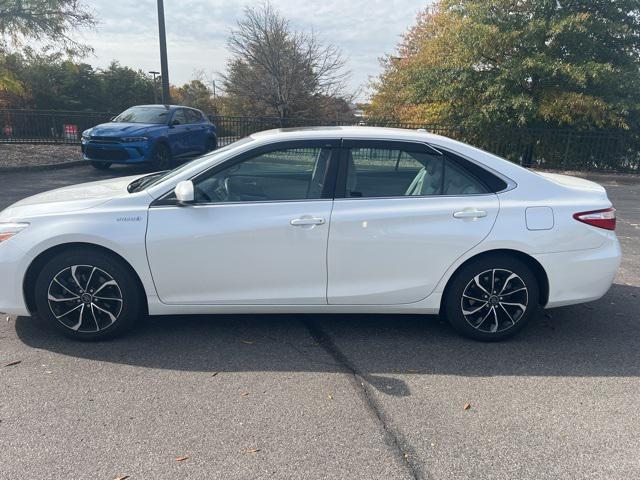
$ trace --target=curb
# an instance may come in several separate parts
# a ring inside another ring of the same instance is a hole
[[[53,164],[37,165],[15,166],[4,167],[0,167],[0,173],[13,173],[22,171],[35,172],[33,171],[55,170],[74,167],[83,165],[87,165],[90,163],[84,160],[75,161],[65,162]]]

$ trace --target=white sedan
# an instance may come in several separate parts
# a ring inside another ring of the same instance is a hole
[[[501,340],[521,330],[541,306],[548,308],[596,300],[609,290],[620,262],[620,248],[615,233],[615,213],[603,187],[586,180],[562,175],[536,173],[468,145],[426,132],[364,127],[331,127],[276,130],[255,134],[171,171],[142,176],[107,180],[62,188],[25,199],[0,212],[0,311],[18,315],[36,314],[75,339],[102,339],[124,332],[142,315],[314,312],[325,313],[443,314],[459,333],[481,340]]]

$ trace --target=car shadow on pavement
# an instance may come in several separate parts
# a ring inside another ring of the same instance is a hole
[[[158,369],[213,372],[276,371],[346,372],[357,373],[376,389],[389,395],[406,396],[411,393],[404,380],[408,374],[424,374],[475,376],[640,376],[640,311],[637,307],[640,296],[640,288],[616,284],[604,298],[590,304],[568,307],[541,312],[527,329],[513,339],[497,343],[480,343],[460,337],[438,316],[398,315],[236,315],[152,317],[141,322],[133,332],[112,341],[83,343],[65,339],[35,318],[19,317],[16,321],[16,331],[22,342],[31,347],[79,358]]]

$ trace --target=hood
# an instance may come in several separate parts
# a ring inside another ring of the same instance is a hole
[[[152,124],[130,123],[111,122],[107,123],[101,124],[89,129],[88,133],[92,136],[121,136],[125,135],[130,136],[141,135],[150,131],[151,130],[160,129],[166,126],[164,125]]]
[[[36,216],[71,212],[93,208],[119,196],[128,195],[127,187],[133,180],[145,175],[132,176],[86,183],[60,188],[35,195],[24,199],[15,203],[0,213],[0,220],[5,221],[12,220],[25,219]]]
[[[539,172],[535,172],[553,182],[564,187],[585,192],[587,191],[595,193],[606,194],[606,191],[604,187],[594,182],[581,178],[572,176],[553,173]]]

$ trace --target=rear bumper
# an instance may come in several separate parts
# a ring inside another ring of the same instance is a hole
[[[0,312],[13,315],[19,315],[26,316],[30,315],[24,298],[23,287],[23,281],[27,268],[33,259],[28,255],[17,248],[12,240],[0,243]]]
[[[550,308],[582,303],[597,300],[607,293],[613,282],[621,261],[621,251],[619,242],[613,233],[600,248],[585,250],[545,254],[532,255],[539,261],[546,271],[549,282],[549,298],[546,307]]]
[[[95,162],[116,163],[126,164],[141,163],[149,160],[149,153],[151,150],[150,142],[121,143],[117,144],[100,144],[83,141],[81,148],[84,160]]]

